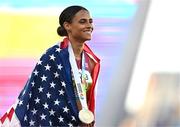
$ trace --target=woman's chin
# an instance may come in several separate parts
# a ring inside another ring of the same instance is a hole
[[[90,36],[86,37],[87,42],[89,40],[91,40],[91,36]]]
[[[91,40],[91,38],[88,38],[87,41]]]
[[[91,40],[91,36],[85,36],[81,37],[81,39],[83,42]]]

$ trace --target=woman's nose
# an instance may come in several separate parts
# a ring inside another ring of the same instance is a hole
[[[93,24],[89,22],[87,24],[88,29],[89,28],[93,28]]]

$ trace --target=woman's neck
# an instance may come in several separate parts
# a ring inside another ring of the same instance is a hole
[[[70,41],[73,49],[74,54],[76,59],[79,60],[81,59],[81,55],[83,51],[84,46],[84,42],[80,42],[75,40],[71,38],[72,39],[69,38]]]

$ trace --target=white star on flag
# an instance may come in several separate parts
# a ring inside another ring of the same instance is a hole
[[[72,117],[72,121],[76,121],[75,117],[74,116],[70,116]]]
[[[46,120],[45,116],[46,117],[47,116],[43,114],[39,117],[41,117],[41,120]]]
[[[57,78],[59,77],[59,74],[56,72],[55,74],[54,72],[55,78]]]
[[[37,63],[38,65],[42,65],[42,61],[40,59]]]
[[[37,110],[35,108],[32,110],[31,111],[33,114],[34,116],[37,112]]]
[[[52,83],[51,81],[50,86],[51,84],[50,88],[52,88],[53,87],[54,89],[56,84],[53,82]]]
[[[64,91],[62,89],[60,90],[59,91],[59,95],[64,95]]]
[[[46,94],[48,99],[49,97],[50,99],[51,94],[49,92]]]
[[[66,85],[64,81],[61,82],[63,87],[66,87]]]
[[[30,91],[29,95],[30,99],[32,97],[32,93]]]
[[[69,109],[67,107],[67,106],[63,108],[63,112],[69,113],[68,112]]]
[[[50,60],[53,60],[54,62],[55,58],[54,54],[51,55],[48,56],[50,56]]]
[[[57,65],[59,70],[60,70],[64,67],[60,64]]]
[[[34,87],[35,83],[34,81],[30,83],[32,84],[32,87]]]
[[[43,103],[44,109],[48,109],[49,108],[47,103],[45,103],[44,105]]]
[[[27,106],[27,111],[29,108],[29,103]]]
[[[63,121],[64,118],[63,119],[61,115],[58,119],[59,119],[59,122],[64,122],[64,119]]]
[[[42,89],[41,85],[39,89],[38,87],[39,93],[42,92],[43,92],[43,87]]]
[[[73,127],[73,124],[71,123],[68,124],[69,127]]]
[[[60,102],[57,98],[55,102],[54,100],[54,105],[59,105]]]
[[[18,102],[19,106],[23,105],[23,100],[19,100],[19,104]]]
[[[35,122],[35,121],[32,120],[29,122],[30,126],[34,126]]]
[[[55,111],[53,111],[52,108],[50,112],[49,110],[50,116],[53,115],[54,116]]]
[[[27,121],[27,115],[25,115],[24,120],[25,121]]]
[[[60,48],[56,48],[56,52],[60,52],[62,50]]]
[[[52,121],[49,121],[50,126],[52,126]]]
[[[44,75],[41,77],[42,81],[46,81],[46,78],[48,78]]]
[[[38,75],[39,72],[36,70],[33,72],[35,76],[39,76]]]
[[[48,69],[50,71],[51,66],[49,66],[48,63],[45,67],[47,71]]]
[[[40,99],[38,97],[34,100],[35,102],[35,104],[40,103]]]

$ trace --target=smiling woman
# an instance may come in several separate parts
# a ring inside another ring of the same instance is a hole
[[[66,28],[68,33],[69,31],[69,37],[73,36],[81,43],[82,43],[87,40],[90,40],[91,38],[91,34],[93,30],[92,22],[93,22],[92,18],[90,18],[89,12],[84,10],[82,10],[77,13],[72,21],[72,23],[70,24],[66,22],[64,24],[65,30]]]
[[[33,71],[24,88],[19,95],[17,103],[13,105],[9,112],[4,115],[1,119],[1,121],[4,126],[8,125],[13,126],[94,126],[95,118],[94,119],[95,103],[95,89],[100,67],[100,61],[86,44],[85,42],[91,39],[91,35],[93,30],[92,21],[88,10],[83,7],[79,6],[71,6],[63,10],[59,18],[60,27],[58,27],[57,32],[60,36],[66,36],[63,41],[55,45],[47,50],[45,54],[44,53],[37,63]]]

